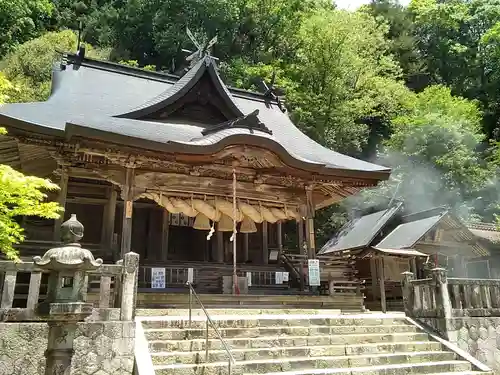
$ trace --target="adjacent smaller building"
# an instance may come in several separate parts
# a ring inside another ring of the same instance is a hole
[[[319,255],[334,254],[351,254],[356,256],[356,266],[359,278],[366,280],[367,307],[378,308],[380,301],[380,283],[383,278],[388,307],[400,308],[402,298],[400,284],[403,272],[410,270],[420,278],[426,278],[428,270],[437,266],[446,268],[450,276],[459,277],[488,278],[492,277],[491,266],[493,262],[491,241],[487,241],[476,234],[446,208],[440,207],[418,212],[408,212],[400,201],[386,207],[373,207],[363,212],[359,212],[319,251]]]

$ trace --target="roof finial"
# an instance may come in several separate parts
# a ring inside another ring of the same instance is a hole
[[[217,35],[210,40],[206,39],[201,43],[197,40],[189,28],[186,28],[186,31],[189,38],[196,47],[196,51],[192,51],[184,49],[181,51],[186,52],[191,54],[185,58],[190,64],[190,68],[197,64],[201,60],[206,57],[209,57],[214,60],[219,60],[210,54],[212,48],[217,42]]]
[[[272,99],[276,101],[280,110],[284,113],[286,112],[286,108],[283,102],[282,98],[284,94],[283,90],[280,89],[275,86],[276,75],[276,71],[273,71],[271,80],[269,84],[266,83],[264,79],[260,78],[258,81],[261,90],[265,96]]]

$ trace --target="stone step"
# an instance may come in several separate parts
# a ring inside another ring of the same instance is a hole
[[[382,333],[390,333],[417,332],[416,327],[407,325],[397,325],[383,326],[306,326],[264,327],[242,328],[222,328],[218,331],[223,338],[238,337],[252,338],[263,336],[277,336],[292,335],[297,336],[340,335]],[[147,340],[161,340],[172,339],[183,340],[187,338],[204,338],[206,334],[206,329],[157,328],[159,329],[144,329]],[[218,338],[216,330],[209,329],[208,334],[210,338]]]
[[[429,362],[414,364],[410,363],[404,364],[389,365],[365,367],[336,369],[332,368],[326,369],[316,369],[292,371],[283,371],[261,374],[264,375],[328,375],[332,374],[339,375],[391,375],[414,374],[439,375],[489,375],[482,372],[471,371],[470,363],[463,361],[441,361],[437,362]],[[243,375],[249,375],[252,373],[247,373]],[[226,372],[219,374],[228,374]]]
[[[295,308],[263,308],[254,306],[254,308],[211,308],[209,311],[211,317],[222,316],[237,316],[241,317],[254,316],[277,315],[290,316],[302,315],[317,316],[323,316],[354,319],[358,318],[365,319],[380,319],[395,318],[404,319],[406,315],[402,312],[391,312],[384,314],[380,312],[367,312],[363,313],[355,312],[351,314],[347,314],[340,309],[325,309]],[[189,314],[189,309],[185,308],[177,309],[172,308],[144,309],[140,308],[136,310],[136,316],[141,318],[148,317],[168,317],[186,319]],[[192,308],[192,317],[198,316],[204,318],[206,316],[202,309],[196,308]]]
[[[455,353],[442,351],[436,352],[409,352],[346,356],[303,357],[268,359],[237,362],[231,369],[231,374],[258,373],[277,372],[284,371],[299,370],[341,368],[350,368],[374,366],[385,366],[397,364],[401,366],[411,364],[419,364],[431,362],[446,362],[451,366],[455,359]],[[183,375],[203,373],[205,375],[222,375],[228,373],[228,361],[203,364],[155,364],[155,375],[170,374]],[[466,361],[460,369],[464,371],[471,369],[470,364]],[[455,370],[455,367],[442,368],[442,371]],[[154,364],[158,357],[153,357]],[[433,372],[439,371],[434,368]],[[405,373],[400,371],[398,374]]]
[[[376,354],[404,352],[424,352],[439,351],[442,349],[441,344],[434,342],[406,342],[402,343],[372,344],[352,345],[354,346],[339,345],[315,346],[271,347],[273,348],[254,348],[232,349],[231,353],[236,361],[246,361],[264,359],[294,357],[318,357],[331,356],[360,355],[370,353]],[[170,364],[179,363],[192,364],[205,362],[206,352],[202,351],[180,352],[171,351],[167,352],[152,352],[154,364]],[[208,362],[222,362],[227,360],[228,356],[226,350],[210,350],[209,355]]]
[[[251,338],[224,338],[230,348],[259,348],[280,347],[330,345],[380,344],[398,342],[398,343],[410,341],[427,341],[430,339],[428,334],[417,332],[406,332],[402,333],[376,334],[328,335],[318,335],[313,337],[301,336],[286,336],[278,337],[274,336],[268,337],[264,336]],[[153,340],[148,343],[152,351],[198,351],[205,350],[205,339],[194,339],[190,340]],[[209,339],[209,349],[216,350],[223,349],[223,343],[218,339]]]
[[[407,324],[405,320],[400,318],[391,318],[379,319],[365,318],[351,319],[323,316],[319,316],[313,317],[301,315],[293,315],[283,316],[277,315],[255,316],[244,317],[234,316],[216,316],[211,319],[214,325],[219,328],[247,328],[262,327],[311,326],[385,326],[402,325]],[[143,328],[148,329],[175,328],[193,328],[204,329],[206,325],[206,317],[192,317],[191,323],[184,317],[169,317],[158,319],[147,319],[143,320]]]

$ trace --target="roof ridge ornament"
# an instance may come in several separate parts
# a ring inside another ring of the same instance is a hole
[[[272,99],[276,101],[280,110],[284,113],[287,111],[283,99],[284,94],[282,89],[275,86],[276,74],[275,69],[272,74],[271,80],[268,85],[264,79],[261,76],[259,80],[259,84],[264,96]]]
[[[190,62],[189,69],[190,69],[196,65],[200,60],[206,59],[207,65],[211,60],[218,61],[218,59],[211,55],[211,50],[213,46],[217,43],[217,35],[211,39],[206,39],[200,43],[193,34],[187,26],[186,28],[186,32],[189,38],[196,48],[196,51],[186,50],[188,49],[182,49],[183,52],[191,53],[186,57],[186,61]]]
[[[235,128],[244,128],[249,129],[252,134],[254,130],[262,131],[268,134],[272,135],[272,131],[263,123],[258,119],[259,112],[258,108],[252,112],[232,120],[215,125],[203,130],[201,134],[206,135],[226,129]]]

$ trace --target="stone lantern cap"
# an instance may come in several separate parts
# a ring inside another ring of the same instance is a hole
[[[78,242],[83,238],[84,226],[77,219],[75,214],[72,214],[70,218],[61,225],[61,235],[63,242],[62,246],[50,249],[41,257],[36,255],[33,259],[36,266],[43,269],[55,271],[66,271],[70,270],[77,271],[91,270],[96,269],[102,265],[102,259],[94,259],[93,255],[89,250],[82,248]]]

